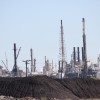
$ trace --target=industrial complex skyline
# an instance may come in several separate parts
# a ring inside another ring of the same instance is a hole
[[[5,52],[8,59],[8,68],[11,70],[13,67],[14,62],[13,51],[13,44],[16,43],[17,47],[17,52],[21,46],[21,50],[18,59],[18,65],[21,69],[25,69],[25,64],[21,61],[28,59],[30,59],[30,50],[32,47],[33,51],[33,57],[37,59],[36,61],[37,70],[42,70],[45,63],[44,57],[46,56],[50,61],[51,63],[53,59],[54,64],[56,63],[58,68],[59,53],[60,25],[60,20],[64,21],[63,22],[63,28],[65,44],[66,52],[65,50],[66,55],[66,59],[68,63],[69,63],[71,59],[71,55],[73,51],[73,47],[82,47],[82,41],[83,43],[82,37],[83,33],[82,32],[82,19],[84,16],[86,24],[85,22],[87,45],[87,58],[88,58],[92,59],[94,63],[97,63],[97,58],[100,52],[100,48],[99,44],[100,40],[100,27],[99,29],[100,23],[100,15],[99,11],[100,7],[100,1],[98,0],[84,0],[80,1],[66,0],[61,1],[55,0],[45,1],[47,0],[36,0],[38,1],[32,0],[20,0],[22,1],[16,0],[17,1],[9,0],[0,0],[0,47],[1,45],[0,52],[0,61],[2,60],[6,61]],[[1,63],[0,63],[1,66],[3,64]]]

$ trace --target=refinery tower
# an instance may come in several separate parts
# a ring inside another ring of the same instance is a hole
[[[60,39],[60,43],[59,56],[60,56],[59,59],[59,68],[58,72],[59,74],[59,78],[65,77],[64,76],[66,69],[66,64],[67,66],[65,58],[65,53],[64,40],[64,34],[63,30],[62,19],[61,21],[61,28]]]

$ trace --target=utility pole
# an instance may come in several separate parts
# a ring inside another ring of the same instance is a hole
[[[26,78],[28,76],[27,73],[27,65],[30,63],[28,62],[32,60],[24,60],[26,61],[22,61],[25,62],[26,68]]]
[[[84,18],[82,19],[83,25],[83,51],[84,57],[83,55],[84,59],[84,63],[83,61],[84,67],[84,77],[87,77],[87,58],[86,45],[86,41],[85,28],[85,19]]]

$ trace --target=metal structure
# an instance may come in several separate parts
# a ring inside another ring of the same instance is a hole
[[[27,65],[30,63],[28,62],[32,60],[24,60],[26,61],[22,61],[25,62],[26,68],[26,78],[28,76],[27,73],[27,68],[28,70]]]
[[[85,19],[84,18],[82,19],[83,25],[83,59],[84,63],[83,61],[84,71],[84,77],[87,77],[87,58],[86,45],[86,41],[85,28]]]
[[[14,42],[14,63],[13,72],[14,76],[18,76],[18,72],[17,63],[17,58],[16,54],[17,56],[16,51],[16,44]]]
[[[2,61],[2,62],[6,69],[9,73],[10,74],[11,74],[9,70],[8,69],[7,65],[5,64],[3,60]]]
[[[50,71],[50,65],[49,61],[46,57],[45,55],[45,65],[46,71]]]
[[[7,69],[8,67],[8,61],[7,56],[5,51],[5,55],[6,63]]]
[[[36,72],[36,59],[34,59],[34,72]]]
[[[31,57],[31,73],[35,72],[35,70],[33,62],[33,51],[31,47],[30,51]]]
[[[74,66],[75,68],[76,60],[76,51],[74,46],[73,49],[73,54]]]
[[[64,34],[63,30],[62,19],[61,22],[61,35],[60,48],[60,53],[58,54],[60,54],[59,67],[59,73],[61,73],[61,79],[62,77],[62,73],[66,72],[65,71],[66,62],[65,59],[65,53],[64,40]]]
[[[84,62],[84,56],[83,47],[81,48],[82,52],[82,62]]]
[[[16,47],[16,43],[14,43],[14,64],[12,72],[14,77],[17,77],[18,76],[18,72],[17,61],[19,54],[19,53],[21,49],[21,47],[19,48],[18,53],[17,55],[16,51],[17,51]]]
[[[59,62],[59,68],[58,72],[60,73],[61,72],[60,61]]]
[[[79,63],[80,61],[80,51],[78,46],[77,48],[77,57]]]
[[[100,55],[99,53],[98,62],[98,66],[100,72]]]

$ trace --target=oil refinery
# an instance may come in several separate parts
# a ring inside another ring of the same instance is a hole
[[[100,53],[98,56],[97,63],[95,64],[94,65],[91,59],[88,59],[87,48],[86,41],[85,24],[85,18],[82,18],[82,39],[83,45],[80,47],[74,47],[72,48],[72,52],[70,62],[67,62],[66,59],[65,46],[64,39],[63,22],[61,19],[60,34],[60,38],[59,55],[58,64],[54,64],[53,60],[51,61],[49,61],[45,55],[44,61],[43,72],[39,72],[37,71],[36,62],[37,61],[36,58],[33,57],[33,50],[31,47],[30,52],[30,59],[24,60],[21,62],[25,63],[25,71],[19,69],[18,64],[17,66],[17,61],[21,48],[21,46],[18,51],[18,53],[16,47],[16,43],[14,43],[14,64],[12,68],[12,71],[9,71],[7,64],[6,65],[4,61],[2,61],[3,65],[4,66],[0,66],[0,76],[3,77],[25,77],[37,75],[46,75],[50,77],[58,78],[62,79],[63,78],[71,78],[78,77],[82,78],[91,77],[95,77],[100,78]],[[31,67],[29,70],[28,64],[30,64],[30,68]],[[7,69],[2,69],[5,67]]]

